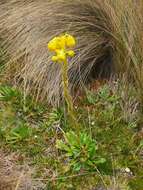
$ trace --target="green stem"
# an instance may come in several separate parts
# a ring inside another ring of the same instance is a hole
[[[72,98],[70,94],[68,89],[69,85],[68,78],[68,63],[66,59],[62,65],[62,77],[63,87],[64,97],[67,104],[67,110],[71,120],[72,124],[74,127],[78,127],[79,126],[77,122],[77,120],[75,116],[73,103]]]

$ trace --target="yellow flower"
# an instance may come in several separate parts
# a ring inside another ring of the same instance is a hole
[[[52,56],[52,61],[54,62],[58,61],[58,57],[56,56]]]
[[[68,52],[67,50],[67,55],[71,57],[74,57],[75,53],[73,50],[69,50]]]
[[[76,42],[73,36],[69,35],[70,34],[67,34],[59,36],[53,38],[48,44],[48,49],[51,51],[55,52],[56,55],[52,56],[52,61],[62,62],[66,61],[67,57],[70,56],[68,57],[73,57],[75,54],[73,50],[69,50],[66,48],[71,48],[75,46]]]

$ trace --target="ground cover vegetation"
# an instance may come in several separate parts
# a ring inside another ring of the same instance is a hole
[[[143,186],[142,179],[143,174],[141,169],[143,164],[142,153],[143,149],[142,132],[141,126],[142,124],[140,106],[134,96],[136,92],[131,86],[127,95],[123,90],[123,85],[120,86],[120,81],[116,81],[116,84],[109,83],[102,86],[96,91],[87,91],[85,96],[81,98],[75,106],[75,110],[77,114],[77,118],[80,125],[79,134],[72,130],[70,122],[64,107],[56,108],[45,107],[42,103],[35,104],[30,96],[24,99],[22,93],[16,89],[6,84],[1,84],[0,89],[0,134],[2,155],[15,153],[16,157],[14,161],[17,165],[28,165],[32,172],[31,177],[34,182],[30,183],[35,185],[35,181],[41,183],[36,183],[36,187],[40,186],[44,189],[126,189],[141,190]],[[16,187],[19,178],[12,183]],[[24,183],[21,178],[20,183]]]

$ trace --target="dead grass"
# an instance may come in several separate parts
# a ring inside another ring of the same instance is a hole
[[[20,165],[17,163],[22,157],[15,153],[3,153],[5,152],[1,150],[0,153],[0,190],[35,190],[43,186],[41,185],[43,184],[36,184],[32,179],[32,175],[34,171],[34,169],[30,167],[25,163],[24,165]]]

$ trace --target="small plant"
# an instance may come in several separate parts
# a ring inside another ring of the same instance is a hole
[[[56,126],[54,125],[58,126],[56,125],[62,125],[63,123],[63,126],[66,122],[64,118],[64,113],[62,109],[63,108],[56,108],[58,109],[54,108],[48,115],[48,118],[46,119],[45,126],[47,127]]]
[[[15,89],[11,88],[13,87],[7,86],[0,86],[0,101],[10,101],[14,98],[18,97],[20,93]]]
[[[68,34],[66,34],[53,38],[48,44],[48,48],[50,51],[56,53],[54,54],[57,54],[52,56],[52,60],[53,62],[57,62],[61,64],[62,76],[63,91],[65,100],[67,105],[67,110],[71,120],[72,125],[77,127],[78,125],[77,121],[75,116],[73,103],[72,98],[69,92],[68,87],[69,89],[68,74],[68,58],[70,57],[72,57],[76,54],[75,53],[74,51],[69,49],[69,48],[73,48],[75,46],[76,42],[74,37]]]
[[[113,104],[117,104],[119,100],[120,97],[113,92],[112,91],[108,85],[107,84],[99,88],[97,92],[96,93],[88,90],[86,90],[86,100],[88,104],[94,105],[100,102],[100,103],[105,104],[109,103]]]
[[[67,170],[73,169],[74,171],[87,170],[96,170],[98,165],[104,163],[106,160],[103,158],[99,156],[97,152],[98,148],[97,142],[90,137],[90,136],[83,132],[78,134],[78,136],[75,132],[71,131],[64,134],[64,140],[66,141],[58,140],[57,139],[56,147],[61,150],[65,152],[65,157],[67,158],[68,162]]]
[[[23,126],[16,127],[10,130],[10,132],[6,135],[6,139],[7,143],[13,144],[16,143],[26,140],[30,135],[31,133],[31,131],[29,127],[25,125],[21,125]]]

